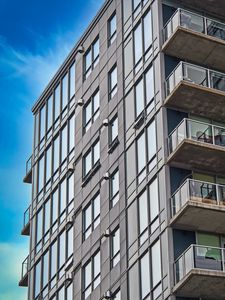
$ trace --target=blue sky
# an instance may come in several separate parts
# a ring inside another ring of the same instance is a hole
[[[28,253],[28,238],[19,235],[22,227],[23,213],[29,205],[31,194],[31,186],[22,182],[25,172],[25,164],[31,153],[32,147],[33,120],[31,112],[31,107],[74,45],[94,16],[104,0],[63,0],[56,0],[52,1],[46,0],[31,1],[27,0],[0,0],[0,126],[1,130],[0,149],[0,268],[0,300],[25,300],[27,292],[26,288],[17,288],[21,270],[21,263]]]

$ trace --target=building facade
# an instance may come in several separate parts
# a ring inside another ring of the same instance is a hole
[[[30,236],[29,254],[22,265],[22,276],[18,285],[28,287],[28,300],[89,300],[112,299],[117,300],[194,299],[225,299],[225,130],[225,59],[225,1],[218,0],[107,0],[95,18],[32,109],[34,116],[34,130],[33,153],[28,161],[24,182],[32,184],[32,201],[25,213],[22,234]]]

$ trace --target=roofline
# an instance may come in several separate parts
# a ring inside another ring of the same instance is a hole
[[[91,32],[96,24],[104,13],[108,7],[109,5],[113,0],[105,0],[104,4],[102,6],[98,11],[96,15],[87,28],[77,42],[64,61],[46,87],[39,97],[36,101],[32,108],[32,112],[35,113],[38,108],[39,108],[49,92],[49,89],[51,89],[55,83],[59,80],[61,73],[68,64],[78,52],[78,48],[80,47],[87,37]]]

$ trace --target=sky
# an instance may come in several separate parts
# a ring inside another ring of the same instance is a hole
[[[31,200],[31,185],[22,183],[25,172],[26,161],[30,156],[32,152],[33,118],[31,108],[45,87],[69,53],[104,1],[100,0],[40,0],[36,1],[24,0],[0,0],[0,125],[1,130],[0,147],[0,300],[26,300],[27,288],[19,288],[18,283],[20,278],[22,262],[28,254],[29,238],[20,235],[23,222],[23,214]]]

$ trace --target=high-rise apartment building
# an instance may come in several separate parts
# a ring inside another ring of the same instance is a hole
[[[32,184],[32,202],[25,214],[22,235],[30,235],[30,248],[28,258],[24,261],[20,286],[28,286],[28,300],[98,300],[102,299],[143,300],[169,299],[174,300],[225,299],[225,94],[225,0],[107,0],[104,5],[34,106],[34,132],[33,153],[27,164],[27,170],[24,181]]]

